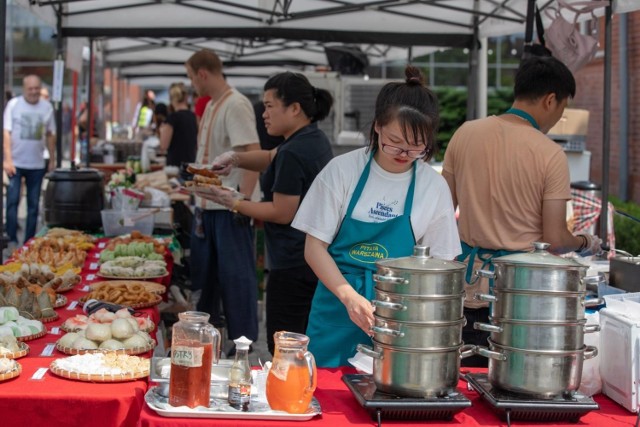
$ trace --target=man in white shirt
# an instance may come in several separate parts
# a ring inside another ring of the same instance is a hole
[[[53,161],[55,152],[55,121],[51,103],[40,99],[41,83],[40,77],[33,75],[29,75],[23,78],[23,95],[10,100],[4,111],[4,159],[3,168],[9,179],[6,202],[6,228],[9,239],[11,245],[17,245],[17,215],[20,198],[21,183],[23,176],[26,184],[27,208],[27,220],[25,234],[25,242],[35,235],[42,181],[47,170],[44,166],[44,150],[47,145]],[[55,161],[49,163],[49,171],[55,167]]]
[[[196,309],[209,313],[213,324],[221,322],[219,304],[221,299],[227,326],[228,338],[234,339],[244,336],[256,342],[258,335],[257,300],[257,283],[253,231],[248,218],[238,215],[222,205],[196,197],[196,209],[190,247],[192,289],[203,291]],[[252,104],[245,96],[228,85],[224,78],[221,59],[212,51],[202,50],[193,54],[185,64],[188,75],[198,95],[211,97],[199,126],[196,163],[210,165],[215,157],[231,150],[241,152],[260,149]],[[252,195],[259,173],[236,168],[227,176],[222,178],[223,185],[236,189],[246,195]],[[233,347],[228,355],[235,352]]]

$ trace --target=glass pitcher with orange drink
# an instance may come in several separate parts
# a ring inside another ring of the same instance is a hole
[[[211,380],[211,365],[218,362],[220,343],[220,334],[208,321],[209,317],[208,313],[193,311],[179,313],[179,321],[173,325],[172,334],[170,383],[169,390],[169,404],[173,406],[186,406],[193,408],[200,406],[209,407]]]
[[[310,338],[302,334],[282,331],[274,333],[275,352],[272,362],[272,366],[269,372],[266,383],[266,398],[272,410],[281,410],[294,414],[304,413],[308,408],[317,384],[317,376],[315,360],[313,356],[307,349]]]

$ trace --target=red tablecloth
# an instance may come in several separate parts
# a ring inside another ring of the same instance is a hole
[[[144,394],[148,388],[147,379],[120,383],[89,383],[61,378],[47,371],[42,379],[38,380],[31,379],[39,368],[47,368],[55,359],[68,356],[54,349],[51,356],[41,356],[48,344],[53,344],[65,333],[58,328],[68,318],[82,313],[82,305],[78,300],[89,291],[84,287],[102,278],[96,277],[98,254],[102,249],[101,243],[109,239],[100,239],[96,248],[90,251],[81,274],[83,280],[69,292],[64,293],[68,300],[67,306],[55,309],[60,319],[45,324],[49,332],[43,337],[26,342],[30,348],[29,356],[17,360],[24,369],[19,377],[0,383],[0,426],[5,427],[41,426],[54,427],[85,425],[95,427],[135,426],[144,402]],[[160,316],[157,306],[145,309],[138,310],[151,317],[155,324],[159,324]],[[170,277],[157,281],[169,283]],[[68,308],[76,302],[75,309]],[[172,263],[166,267],[171,271]],[[145,355],[151,357],[151,351]]]
[[[322,408],[322,415],[305,422],[304,425],[334,427],[350,425],[370,426],[374,424],[367,411],[361,407],[341,379],[343,374],[356,372],[349,367],[339,369],[318,369],[318,385],[315,395]],[[433,427],[456,426],[475,427],[498,426],[506,426],[506,422],[499,419],[477,392],[467,390],[466,383],[461,381],[458,388],[472,401],[472,406],[457,414],[452,421],[423,420],[419,421],[405,421],[383,420],[382,425],[428,425]],[[521,421],[512,421],[513,427],[570,426],[616,427],[633,426],[637,417],[603,395],[599,395],[594,398],[600,406],[600,410],[591,412],[582,417],[578,424],[538,423],[529,423]],[[269,427],[284,426],[292,427],[297,423],[290,421],[251,421],[227,419],[199,419],[162,417],[144,405],[140,418],[140,427],[195,427],[215,424],[216,427],[249,426],[265,426]]]

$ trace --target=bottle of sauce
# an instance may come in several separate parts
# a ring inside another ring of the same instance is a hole
[[[220,341],[220,333],[208,322],[209,314],[202,312],[188,311],[179,314],[179,321],[172,326],[171,364],[169,394],[169,404],[173,406],[186,406],[193,408],[200,406],[209,407],[211,376],[211,365],[218,362]]]
[[[271,409],[284,411],[294,414],[300,414],[307,411],[317,384],[317,373],[314,356],[307,350],[309,338],[302,334],[284,331],[274,332],[275,350],[271,368],[267,377],[266,390],[266,396]]]
[[[245,412],[249,411],[249,407],[251,394],[251,368],[248,357],[249,348],[252,341],[243,336],[234,341],[236,348],[235,360],[230,369],[229,378],[228,400],[230,405],[234,408]]]

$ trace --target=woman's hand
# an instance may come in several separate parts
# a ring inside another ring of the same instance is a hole
[[[206,191],[200,191],[196,190],[195,194],[203,198],[214,202],[226,207],[228,209],[232,211],[238,201],[233,192],[227,189],[223,189],[216,186],[209,186]]]
[[[228,175],[234,167],[237,167],[238,163],[238,157],[236,152],[232,151],[228,151],[214,158],[211,168],[213,171],[219,175]]]
[[[373,336],[373,332],[371,330],[374,324],[374,315],[373,317],[374,308],[369,300],[360,295],[355,290],[344,299],[343,302],[351,320],[354,323],[364,331],[368,336]],[[351,287],[348,283],[347,286]]]

